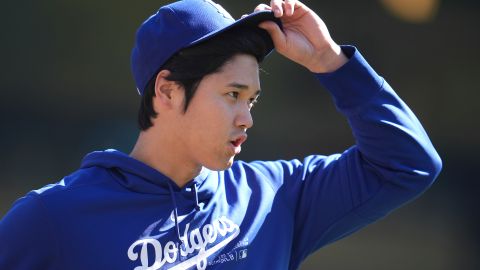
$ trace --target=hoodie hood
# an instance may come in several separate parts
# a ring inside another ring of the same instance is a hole
[[[175,182],[163,174],[148,165],[121,152],[113,149],[109,149],[104,151],[96,151],[89,154],[83,159],[81,166],[82,169],[97,167],[109,170],[114,179],[126,188],[136,192],[163,195],[170,197],[172,204],[172,212],[175,225],[175,231],[177,238],[177,244],[181,242],[179,212],[201,211],[203,205],[209,201],[218,187],[218,176],[207,169],[203,168],[199,175],[193,179],[182,188],[178,187]],[[177,245],[178,257],[180,255],[180,249]]]
[[[176,185],[174,181],[155,169],[144,163],[124,153],[114,149],[108,149],[103,151],[95,151],[88,154],[84,157],[80,168],[100,167],[116,171],[127,174],[128,178],[124,179],[127,186],[132,187],[129,189],[140,192],[156,193],[160,190],[168,189],[168,183],[171,183],[178,192],[181,188]],[[192,179],[185,187],[190,186],[194,183],[198,186],[202,184],[207,178],[211,172],[211,171],[204,167],[198,176]],[[144,185],[152,188],[151,184],[157,187],[152,190],[144,190]]]
[[[123,186],[133,191],[141,193],[159,194],[170,195],[170,187],[173,192],[187,192],[191,190],[195,184],[199,199],[206,199],[212,196],[215,191],[218,187],[218,180],[217,173],[213,172],[206,168],[203,168],[199,175],[193,179],[182,188],[178,187],[174,181],[160,172],[146,164],[140,161],[135,159],[124,153],[113,149],[101,151],[97,151],[90,153],[83,158],[81,165],[82,169],[94,167],[98,167],[110,170],[115,179]]]

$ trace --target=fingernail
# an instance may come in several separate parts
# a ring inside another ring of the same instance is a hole
[[[280,8],[276,7],[275,9],[274,7],[274,14],[277,16],[281,16],[281,12]]]

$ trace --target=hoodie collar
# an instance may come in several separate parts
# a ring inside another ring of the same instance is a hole
[[[137,192],[154,194],[169,195],[172,203],[175,225],[175,231],[177,238],[177,249],[179,257],[180,255],[180,249],[178,245],[181,241],[180,230],[178,216],[179,202],[176,194],[184,192],[193,193],[194,202],[196,212],[201,210],[199,202],[199,192],[204,199],[211,197],[218,187],[218,176],[216,182],[212,179],[209,183],[204,185],[211,172],[207,169],[203,168],[199,175],[193,179],[185,187],[180,188],[170,179],[158,171],[142,162],[114,149],[109,149],[104,151],[97,151],[89,154],[82,160],[81,168],[98,167],[102,167],[111,171],[114,178],[127,188]]]
[[[174,181],[160,172],[146,164],[120,151],[113,149],[108,149],[103,151],[95,151],[86,155],[82,161],[81,168],[98,167],[113,170],[115,174],[119,175],[119,180],[121,184],[134,191],[143,193],[166,194],[170,193],[170,184],[173,191],[177,192],[186,189],[190,189],[195,185],[199,190],[200,196],[209,189],[215,188],[219,184],[210,183],[206,186],[204,182],[207,178],[214,175],[210,170],[204,167],[199,174],[182,188],[178,187]]]

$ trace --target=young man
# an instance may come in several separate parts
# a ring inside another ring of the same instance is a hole
[[[256,7],[257,12],[235,21],[219,6],[208,0],[184,0],[163,7],[140,27],[132,55],[132,69],[142,101],[139,116],[141,132],[133,151],[128,155],[112,150],[91,153],[84,158],[80,169],[57,183],[31,192],[17,201],[0,223],[0,269],[296,269],[307,256],[323,246],[339,239],[378,219],[420,194],[431,185],[441,169],[441,162],[418,120],[384,80],[376,74],[354,47],[337,45],[331,38],[323,21],[309,8],[297,1],[276,1]],[[278,161],[233,162],[253,123],[250,111],[260,92],[258,64],[274,47],[280,54],[309,69],[332,94],[338,110],[346,116],[358,144],[341,153],[328,156],[312,155],[302,160]]]

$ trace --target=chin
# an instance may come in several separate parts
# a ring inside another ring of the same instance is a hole
[[[234,157],[231,157],[230,159],[223,161],[217,162],[213,162],[209,164],[204,164],[203,166],[211,170],[216,171],[223,171],[228,169],[232,166],[234,161]]]

